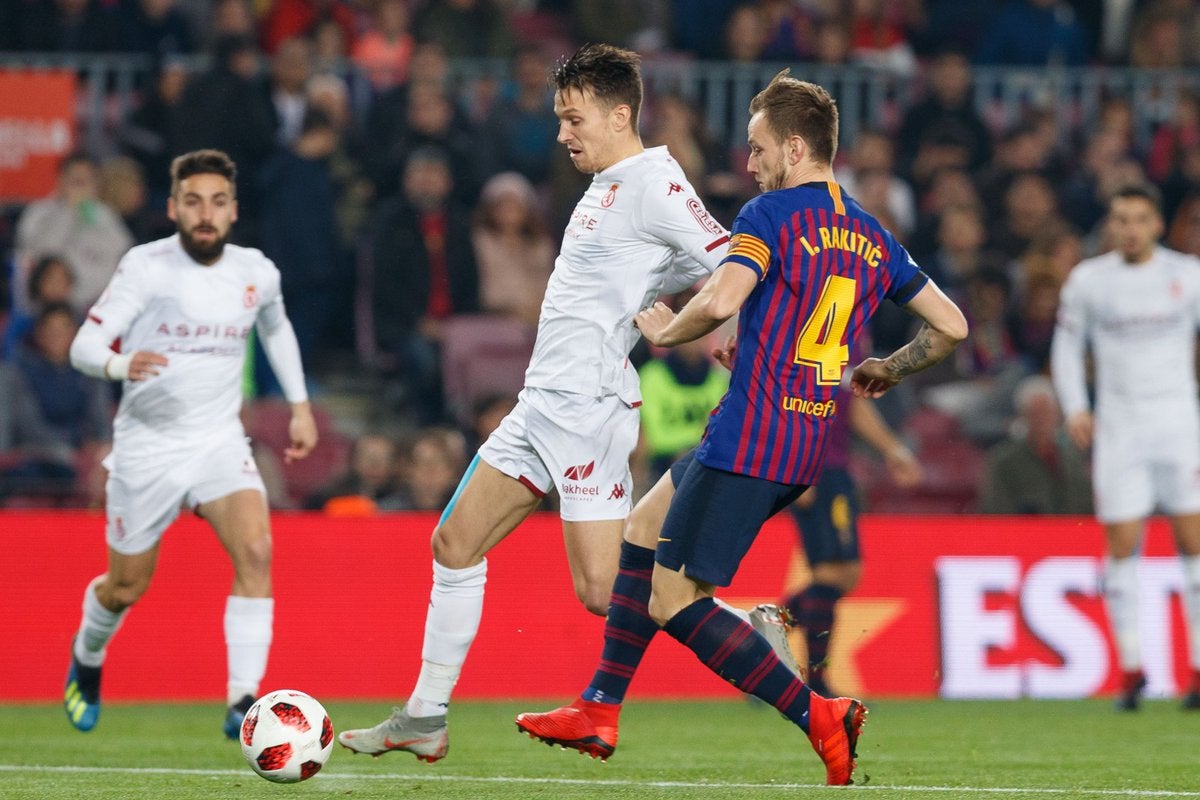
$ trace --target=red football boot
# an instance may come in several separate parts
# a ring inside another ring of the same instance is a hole
[[[816,694],[811,694],[808,737],[814,750],[822,759],[826,766],[826,784],[831,785],[848,785],[852,783],[852,774],[856,766],[856,746],[867,711],[866,707],[857,700],[845,697],[827,699]]]
[[[592,757],[605,760],[612,755],[617,744],[620,704],[592,702],[578,698],[569,705],[542,713],[521,713],[516,718],[517,728],[531,737],[552,745],[575,749]]]

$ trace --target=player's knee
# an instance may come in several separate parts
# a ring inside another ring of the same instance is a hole
[[[661,526],[661,519],[649,519],[650,515],[636,508],[626,519],[623,534],[624,540],[641,547],[652,549],[656,547],[658,534]]]
[[[272,542],[269,535],[261,535],[253,538],[244,544],[240,549],[241,553],[240,558],[242,568],[248,572],[257,573],[269,573],[272,557]]]
[[[116,614],[135,604],[149,587],[150,576],[117,580],[111,577],[96,589],[97,598],[102,606]]]
[[[453,527],[442,523],[436,527],[431,539],[431,547],[435,561],[442,566],[452,569],[463,569],[473,566],[479,562],[481,555],[474,552],[462,536],[458,535]]]
[[[576,584],[576,594],[580,601],[589,612],[599,616],[607,616],[611,595],[611,585],[603,586],[599,583],[594,581],[585,581],[582,585]]]
[[[652,594],[648,602],[648,613],[652,620],[661,628],[678,612],[674,608],[660,597]]]

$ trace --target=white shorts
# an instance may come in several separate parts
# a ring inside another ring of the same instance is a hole
[[[239,433],[174,449],[168,454],[160,451],[152,456],[129,456],[116,449],[104,462],[109,471],[106,488],[107,544],[119,553],[133,555],[144,552],[154,546],[185,504],[190,508],[247,489],[258,490],[265,498],[266,492],[247,439]]]
[[[522,482],[541,497],[553,487],[559,491],[561,519],[568,521],[594,521],[624,519],[630,511],[632,483],[628,460],[638,438],[639,412],[615,396],[600,398],[525,387],[518,397],[518,403],[479,449],[480,458],[501,472]]]
[[[1144,407],[1135,412],[1117,413],[1113,408],[1097,414],[1095,430],[1093,478],[1097,517],[1101,522],[1112,523],[1142,519],[1157,511],[1170,515],[1182,515],[1200,512],[1200,429],[1193,406],[1172,404],[1155,405],[1148,409]]]

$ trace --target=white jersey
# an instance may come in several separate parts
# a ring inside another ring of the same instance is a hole
[[[219,261],[208,266],[197,263],[184,251],[178,235],[132,248],[121,261],[107,289],[92,308],[71,349],[72,363],[83,372],[105,378],[105,367],[113,354],[109,345],[119,338],[121,352],[152,351],[166,356],[169,363],[156,375],[140,381],[127,381],[114,423],[114,447],[126,453],[169,450],[181,443],[210,438],[240,428],[243,372],[249,334],[256,324],[288,400],[297,403],[306,399],[298,348],[283,306],[278,269],[258,250],[227,244]]]
[[[1051,364],[1055,387],[1065,415],[1089,409],[1084,362],[1085,349],[1090,342],[1095,363],[1097,422],[1101,422],[1107,407],[1115,417],[1151,402],[1194,409],[1197,402],[1197,381],[1195,365],[1195,341],[1200,322],[1200,260],[1159,246],[1147,263],[1128,265],[1119,253],[1112,252],[1081,262],[1070,274],[1062,290],[1052,350]]]
[[[726,253],[729,233],[710,216],[666,147],[654,147],[626,159],[595,175],[592,183],[573,211],[542,305],[535,348],[525,378],[526,386],[602,397],[615,394],[631,406],[641,401],[636,370],[628,364],[628,355],[639,335],[631,320],[659,295],[683,290],[714,271]]]

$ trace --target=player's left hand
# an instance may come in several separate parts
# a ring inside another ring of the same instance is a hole
[[[726,369],[732,371],[733,367],[733,361],[737,347],[737,343],[736,336],[730,335],[726,340],[723,347],[714,348],[710,353],[717,362]]]
[[[651,344],[659,345],[662,340],[661,334],[675,317],[675,313],[665,304],[659,301],[652,306],[641,311],[634,317],[634,324]]]
[[[285,464],[304,458],[309,455],[316,445],[318,438],[317,428],[309,402],[292,404],[292,413],[288,429],[290,445],[284,452],[284,460]]]
[[[851,386],[855,397],[865,397],[874,399],[880,397],[900,382],[900,378],[895,376],[887,369],[885,359],[867,358],[853,370],[851,378]]]

